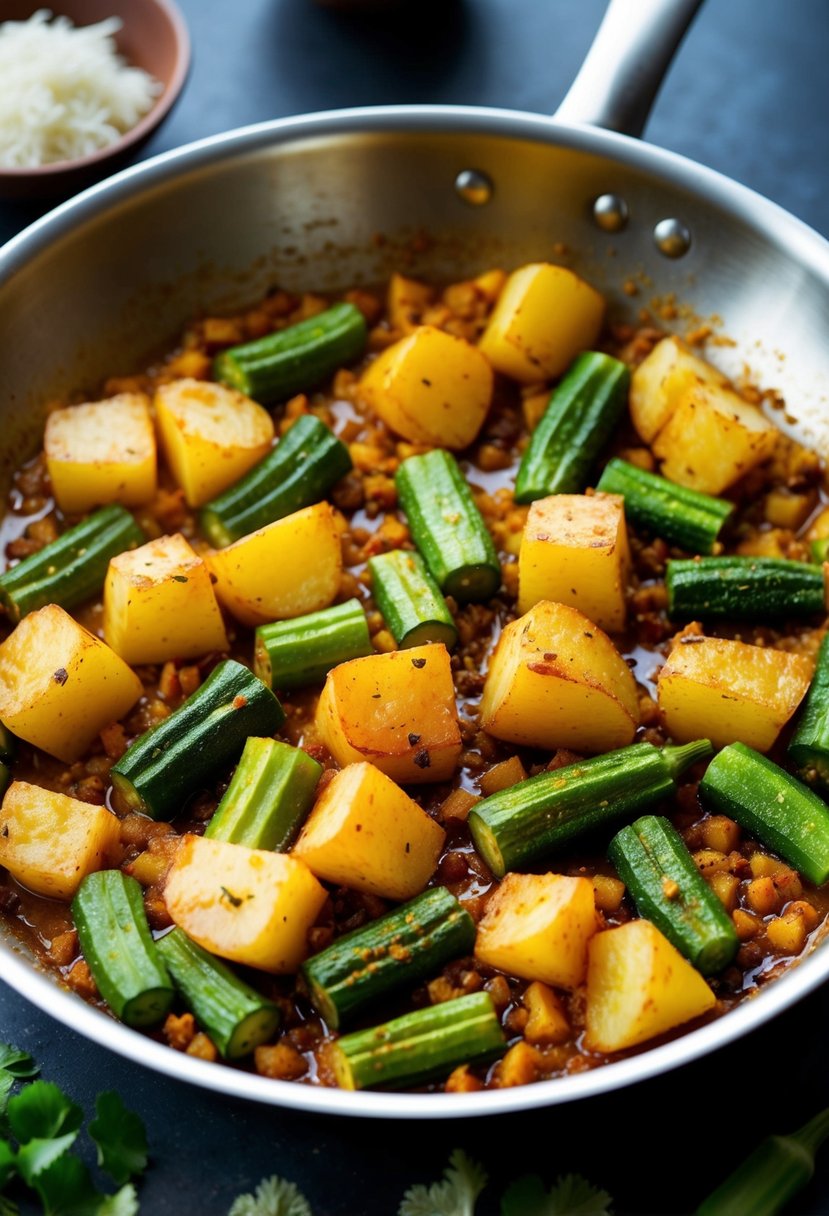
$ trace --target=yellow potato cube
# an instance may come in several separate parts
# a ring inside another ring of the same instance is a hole
[[[762,752],[768,751],[805,696],[813,674],[814,661],[801,655],[726,639],[708,638],[686,633],[677,637],[658,678],[658,703],[665,726],[674,740],[680,743],[707,736],[718,749],[738,740]]]
[[[300,858],[316,876],[327,881],[394,900],[408,900],[421,892],[436,868],[445,837],[443,829],[387,776],[369,762],[350,765],[338,772],[315,804],[292,851],[292,855]]]
[[[60,409],[49,414],[45,430],[44,445],[47,466],[55,498],[62,511],[71,514],[83,513],[94,507],[116,502],[136,507],[151,501],[156,491],[156,445],[148,398],[143,393],[121,393],[107,400]]]
[[[407,337],[384,350],[369,366],[360,380],[359,391],[364,402],[396,433],[413,442],[461,450],[474,441],[485,419],[492,398],[493,378],[491,367],[478,348],[462,339],[430,326],[419,326]]]
[[[38,894],[60,900],[71,900],[84,876],[107,867],[119,842],[120,820],[105,807],[94,805],[19,780],[9,786],[0,809],[0,863],[21,885]]]
[[[564,1042],[570,1037],[571,1029],[562,1000],[550,987],[539,981],[534,981],[527,988],[522,998],[522,1002],[529,1015],[524,1029],[524,1040],[533,1045],[546,1045]]]
[[[661,472],[667,478],[677,483],[702,492],[717,495],[771,456],[776,446],[779,434],[777,428],[765,419],[756,407],[748,404],[731,391],[715,386],[698,385],[683,392],[670,419],[662,429],[653,445],[654,454],[662,461]]]
[[[27,614],[0,647],[0,720],[15,734],[68,764],[81,757],[104,726],[123,717],[144,692],[141,680],[114,651],[54,604]]]
[[[630,413],[635,428],[645,442],[650,443],[671,417],[681,397],[688,388],[700,383],[727,386],[729,382],[723,374],[709,363],[695,355],[681,339],[671,335],[657,343],[650,353],[632,373],[630,391]]]
[[[560,376],[579,353],[592,347],[598,337],[605,311],[605,299],[595,289],[568,269],[544,263],[526,265],[512,273],[503,288],[478,347],[496,370],[522,383],[531,383]]]
[[[391,327],[408,333],[419,324],[422,316],[432,301],[435,292],[430,286],[419,281],[407,278],[398,273],[393,273],[390,279],[387,295],[387,309]]]
[[[635,681],[627,665],[608,637],[577,608],[542,600],[527,613],[505,627],[491,659],[480,706],[480,724],[489,733],[508,742],[547,749],[565,747],[587,753],[603,752],[631,743],[640,719]]]
[[[155,408],[162,446],[169,466],[189,505],[194,507],[202,505],[236,482],[269,452],[274,434],[273,422],[267,410],[238,391],[218,384],[191,379],[181,379],[159,386],[155,394]]]
[[[551,600],[577,608],[603,629],[618,632],[624,628],[626,615],[625,594],[630,571],[630,556],[622,496],[609,494],[581,495],[560,494],[537,500],[531,505],[520,547],[518,611],[523,614],[541,600]]]
[[[586,970],[588,942],[597,929],[593,887],[589,879],[550,873],[540,875],[508,873],[489,901],[483,918],[478,924],[474,955],[483,963],[515,976],[573,990],[583,982]]]
[[[590,1051],[615,1052],[630,1048],[712,1010],[717,1001],[710,987],[698,972],[650,922],[641,919],[595,934],[589,946],[587,984],[585,1045]]]
[[[164,896],[171,919],[206,950],[237,963],[280,974],[295,973],[308,954],[307,937],[328,895],[302,860],[284,854],[250,848],[222,841],[188,835],[183,838],[166,881]]]
[[[315,721],[320,740],[342,767],[365,759],[401,784],[445,781],[453,776],[462,747],[449,655],[443,644],[434,643],[398,651],[378,654],[342,663],[330,671],[318,704]]]
[[[208,566],[215,579],[215,592],[222,605],[243,624],[253,626],[306,614],[330,606],[339,591],[342,572],[342,551],[335,513],[329,502],[322,502],[301,510],[251,533],[224,549],[209,552],[206,556]]]
[[[173,658],[189,658],[227,649],[227,637],[207,566],[181,534],[162,537],[111,559],[105,581],[103,631],[106,642],[127,662],[133,665],[163,662]]]

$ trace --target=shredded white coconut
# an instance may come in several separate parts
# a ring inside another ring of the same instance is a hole
[[[28,21],[0,23],[0,165],[4,168],[26,168],[84,157],[119,140],[150,109],[162,86],[143,70],[127,65],[116,49],[113,35],[122,25],[116,17],[85,27],[75,27],[67,17],[55,17],[47,10],[38,10]]]

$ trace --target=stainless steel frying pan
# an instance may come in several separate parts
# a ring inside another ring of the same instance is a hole
[[[555,119],[508,111],[454,107],[393,107],[333,112],[273,122],[210,138],[128,170],[57,209],[0,249],[0,482],[37,443],[44,403],[69,388],[93,387],[107,374],[139,367],[193,315],[248,303],[276,282],[288,288],[326,288],[376,282],[404,261],[418,275],[455,280],[497,263],[508,268],[529,260],[564,260],[605,293],[618,316],[671,294],[701,318],[719,317],[732,346],[723,346],[716,359],[730,372],[748,365],[758,383],[782,391],[799,436],[829,456],[829,244],[803,224],[753,192],[690,161],[637,141],[653,96],[699,0],[613,0],[587,60]],[[338,1114],[429,1118],[502,1112],[572,1100],[632,1083],[694,1059],[744,1034],[799,999],[829,976],[829,947],[820,948],[757,996],[718,1021],[656,1048],[591,1072],[516,1089],[453,1096],[340,1092],[273,1081],[184,1056],[136,1034],[58,987],[0,931],[0,976],[29,1000],[88,1037],[156,1070],[211,1089],[264,1102]],[[629,278],[641,285],[633,302],[623,288]]]

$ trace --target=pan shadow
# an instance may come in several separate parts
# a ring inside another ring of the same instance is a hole
[[[263,38],[269,38],[273,47],[273,68],[280,78],[280,92],[289,94],[297,111],[396,103],[428,103],[448,100],[446,89],[457,95],[459,82],[469,76],[471,93],[474,89],[473,80],[486,70],[482,22],[467,0],[389,0],[370,9],[329,7],[306,0],[285,0],[273,5],[270,28],[262,28]]]

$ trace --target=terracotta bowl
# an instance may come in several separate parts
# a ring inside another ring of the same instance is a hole
[[[0,198],[27,198],[68,195],[119,168],[149,137],[167,116],[182,90],[190,64],[190,39],[184,19],[172,0],[43,0],[39,3],[28,0],[0,0],[0,21],[25,20],[40,8],[47,8],[56,15],[66,16],[77,26],[93,24],[113,16],[121,19],[122,27],[115,36],[118,51],[128,63],[144,69],[163,84],[162,90],[147,113],[114,144],[83,157],[32,168],[9,169],[0,167]]]

